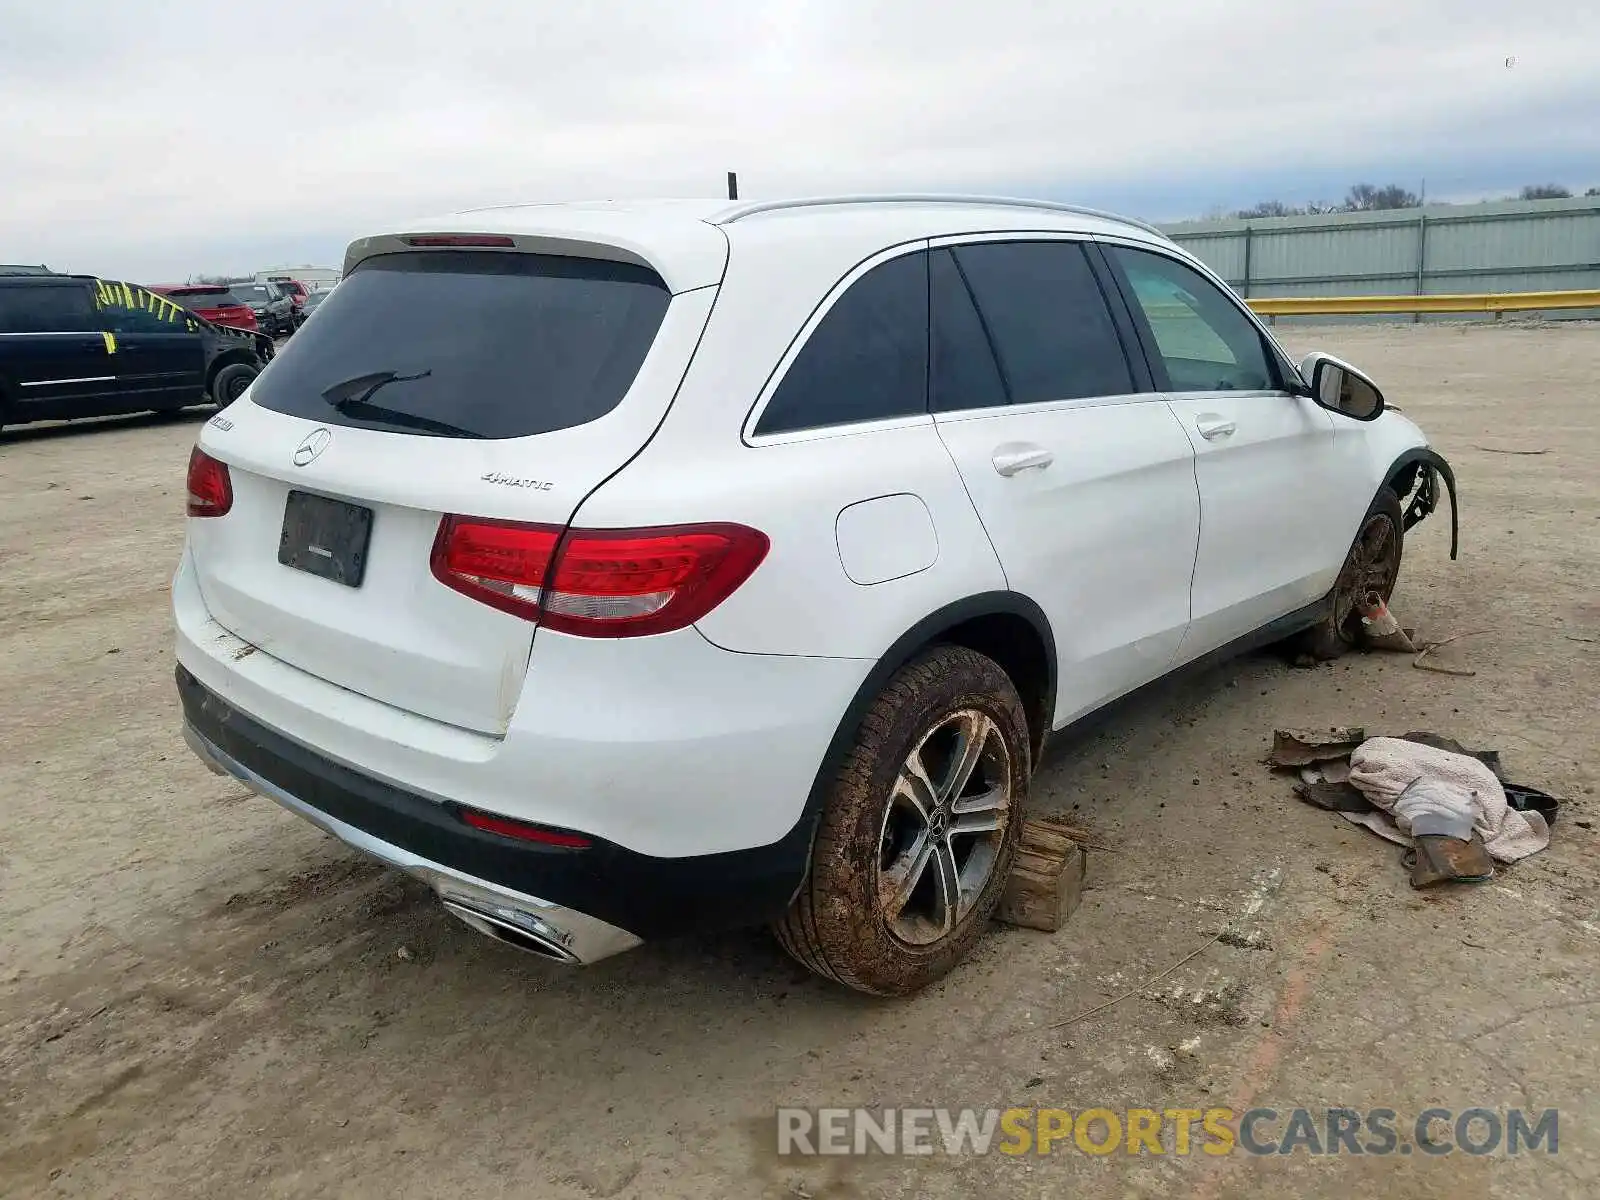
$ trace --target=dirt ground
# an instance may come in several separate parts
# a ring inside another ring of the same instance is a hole
[[[183,467],[202,414],[0,434],[0,1194],[22,1196],[678,1197],[1235,1196],[1592,1196],[1600,1194],[1596,1017],[1600,1004],[1600,873],[1596,866],[1600,733],[1600,325],[1290,329],[1293,349],[1327,348],[1369,368],[1457,466],[1464,505],[1461,561],[1447,561],[1447,520],[1430,520],[1410,539],[1395,611],[1433,636],[1484,631],[1439,653],[1474,677],[1421,672],[1404,657],[1364,656],[1308,671],[1259,655],[1164,688],[1089,740],[1058,747],[1035,783],[1036,811],[1068,813],[1100,842],[1082,909],[1058,936],[997,928],[971,963],[908,1002],[869,1001],[806,976],[759,931],[652,946],[572,972],[496,945],[451,920],[421,887],[359,858],[307,825],[202,768],[181,743],[171,670],[167,583],[180,546]],[[913,1106],[1393,1108],[1402,1132],[1424,1108],[1560,1108],[1557,1155],[1092,1156],[1067,1145],[1048,1157],[778,1158],[776,1106]],[[1303,804],[1260,764],[1273,726],[1351,723],[1376,731],[1434,730],[1502,751],[1515,777],[1568,799],[1550,849],[1483,886],[1416,894],[1389,843]],[[1139,987],[1230,924],[1246,935],[1215,943],[1153,986]],[[1097,1016],[1052,1026],[1132,991]]]

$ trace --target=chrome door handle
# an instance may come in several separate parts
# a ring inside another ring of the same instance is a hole
[[[1029,443],[1007,443],[995,449],[992,459],[993,468],[1002,476],[1009,477],[1028,469],[1048,467],[1053,461],[1053,453],[1044,447]]]
[[[1203,417],[1197,418],[1196,427],[1202,437],[1208,440],[1231,436],[1236,430],[1235,422],[1215,417]]]

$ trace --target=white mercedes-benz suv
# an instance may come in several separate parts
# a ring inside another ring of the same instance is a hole
[[[1328,656],[1356,639],[1360,596],[1393,590],[1404,531],[1434,509],[1450,468],[1361,373],[1323,354],[1296,365],[1218,277],[1151,227],[1063,204],[963,197],[884,195],[750,203],[691,201],[532,205],[471,211],[366,236],[349,246],[343,282],[244,394],[205,425],[189,464],[187,542],[172,588],[186,739],[203,759],[354,846],[426,881],[452,913],[483,933],[560,960],[584,963],[669,934],[765,922],[807,967],[865,992],[905,994],[944,974],[968,952],[994,911],[1017,846],[1031,776],[1048,735],[1178,668],[1290,635]]]

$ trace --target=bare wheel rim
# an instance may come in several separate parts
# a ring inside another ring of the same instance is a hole
[[[951,934],[971,910],[993,875],[1011,816],[1014,789],[1011,758],[996,721],[977,709],[962,709],[941,717],[920,738],[900,768],[888,798],[879,839],[876,890],[882,916],[894,937],[911,946],[928,946]]]
[[[1353,645],[1358,641],[1361,629],[1359,606],[1362,599],[1368,592],[1377,592],[1386,602],[1392,594],[1398,576],[1399,536],[1394,523],[1384,514],[1375,514],[1368,518],[1357,537],[1339,580],[1335,611],[1340,638]]]

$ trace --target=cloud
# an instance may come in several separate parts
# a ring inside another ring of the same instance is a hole
[[[1295,0],[1158,0],[1121,6],[1022,0],[683,0],[670,4],[372,0],[347,5],[281,0],[265,11],[180,0],[153,7],[70,0],[0,0],[0,240],[0,257],[145,278],[259,266],[256,257],[333,259],[345,240],[399,217],[478,204],[597,195],[718,194],[725,169],[738,168],[745,194],[887,189],[1027,190],[1077,198],[1163,196],[1161,218],[1262,199],[1229,189],[1254,184],[1296,194],[1299,180],[1450,176],[1499,188],[1492,164],[1513,153],[1538,175],[1586,185],[1597,170],[1600,10],[1545,0]]]

